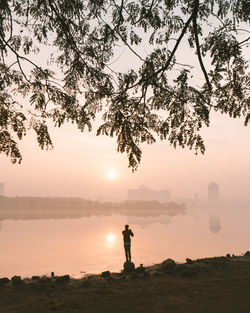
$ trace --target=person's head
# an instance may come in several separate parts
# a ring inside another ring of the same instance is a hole
[[[125,229],[128,230],[129,226],[130,225],[125,225]]]

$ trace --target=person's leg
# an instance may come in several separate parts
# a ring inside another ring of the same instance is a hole
[[[129,260],[131,263],[131,249],[129,244],[128,249],[128,254]]]
[[[128,252],[127,247],[129,246],[125,245],[124,244],[125,253],[126,261],[128,261]]]

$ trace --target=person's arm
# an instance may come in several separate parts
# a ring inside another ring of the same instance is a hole
[[[130,230],[130,234],[133,238],[134,235],[131,229]]]

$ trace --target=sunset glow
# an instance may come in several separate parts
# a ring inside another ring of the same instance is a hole
[[[116,179],[117,175],[115,171],[113,170],[109,170],[107,173],[107,175],[108,179],[112,180]]]
[[[250,0],[63,0],[0,0],[0,248],[0,313],[130,313],[250,313],[250,103],[250,35],[249,22]]]

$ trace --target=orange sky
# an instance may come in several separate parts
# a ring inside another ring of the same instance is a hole
[[[193,197],[196,192],[202,198],[207,198],[207,186],[212,180],[219,184],[222,198],[233,198],[238,197],[249,198],[250,176],[250,147],[249,143],[250,129],[243,126],[243,120],[237,120],[218,115],[212,119],[211,127],[203,130],[206,146],[206,154],[195,156],[194,151],[171,148],[166,140],[149,146],[144,144],[142,161],[137,172],[133,173],[128,167],[127,155],[116,153],[115,138],[96,137],[94,133],[82,133],[69,124],[59,129],[51,129],[51,133],[54,144],[54,150],[48,151],[41,151],[35,140],[35,136],[28,134],[20,144],[23,156],[22,165],[12,165],[9,159],[2,155],[0,163],[0,182],[5,183],[5,195],[10,196],[77,196],[85,198],[109,200],[121,200],[126,199],[126,191],[130,188],[136,188],[143,184],[152,189],[170,189],[173,197]],[[117,176],[112,179],[108,178],[111,170]]]

